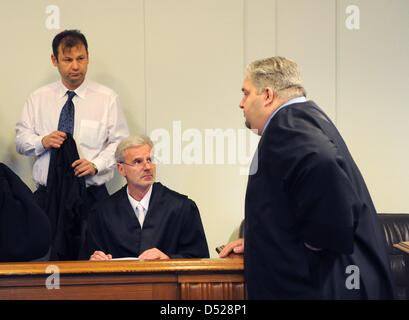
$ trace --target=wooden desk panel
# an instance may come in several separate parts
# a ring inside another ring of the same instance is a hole
[[[243,272],[243,259],[173,259],[172,260],[150,261],[123,261],[71,261],[16,263],[0,263],[0,299],[91,299],[95,300],[106,299],[140,299],[181,300],[245,299],[246,295]],[[59,284],[59,289],[50,289],[46,287],[47,279],[52,288]],[[46,272],[49,266],[54,266],[51,274]]]

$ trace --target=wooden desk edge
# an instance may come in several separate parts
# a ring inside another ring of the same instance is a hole
[[[208,271],[239,272],[244,270],[244,266],[243,259],[177,259],[150,261],[124,260],[108,261],[58,261],[30,262],[0,263],[0,277],[4,276],[21,275],[32,275],[50,273],[55,271],[46,271],[51,266],[56,266],[60,274],[73,274],[124,273],[141,272],[139,273],[166,272],[193,272]]]

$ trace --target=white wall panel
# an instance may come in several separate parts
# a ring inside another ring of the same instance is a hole
[[[276,10],[277,0],[244,0],[244,59],[245,57],[244,66],[253,61],[277,55],[276,54],[276,23],[277,25],[276,16]]]
[[[338,86],[339,126],[366,181],[378,212],[409,212],[409,138],[409,44],[409,2],[405,0],[384,1],[380,0],[354,1],[359,11],[359,29],[348,29],[345,22],[351,14],[346,14],[346,8],[350,5],[349,1],[339,1],[339,46]]]
[[[209,1],[188,0],[166,1],[146,1],[146,44],[147,126],[149,135],[158,130],[166,130],[171,138],[170,149],[171,159],[158,165],[158,179],[176,191],[186,194],[196,202],[200,210],[207,237],[211,255],[215,256],[215,247],[227,242],[244,217],[244,192],[246,184],[246,177],[239,174],[239,166],[227,164],[228,158],[223,156],[223,164],[210,163],[206,164],[205,157],[210,155],[205,148],[206,130],[220,129],[237,131],[244,128],[242,114],[238,107],[241,96],[241,88],[243,73],[243,1],[232,0],[226,1],[213,0]],[[200,146],[194,152],[203,163],[188,164],[182,153],[194,142],[193,136],[189,138],[189,132],[196,135],[196,144]],[[182,141],[178,132],[186,137],[186,141]]]
[[[277,36],[276,51],[277,55],[284,56],[293,59],[298,65],[300,69],[302,78],[308,95],[308,99],[314,100],[328,115],[336,123],[336,101],[335,97],[336,89],[335,81],[336,77],[336,71],[335,67],[336,57],[335,37],[336,33],[335,16],[335,0],[277,0],[276,18],[277,20]]]

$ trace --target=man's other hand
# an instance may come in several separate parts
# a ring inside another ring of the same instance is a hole
[[[92,261],[97,261],[110,260],[112,259],[112,255],[110,254],[105,254],[104,252],[100,251],[95,251],[91,256],[89,260]]]
[[[41,141],[43,146],[45,149],[56,148],[60,148],[62,144],[65,140],[67,137],[66,133],[61,131],[55,130],[57,131],[54,131],[48,135],[43,137]]]
[[[140,261],[141,260],[157,260],[170,259],[167,255],[158,249],[157,248],[153,248],[145,251],[138,257]]]
[[[79,178],[84,176],[91,175],[92,176],[96,174],[96,170],[92,162],[91,162],[84,158],[77,160],[72,163],[72,167],[74,168],[74,172],[75,176],[79,177]]]
[[[236,240],[231,242],[225,246],[221,252],[220,251],[219,256],[220,258],[224,258],[226,257],[231,253],[243,253],[244,251],[244,238],[240,238]]]

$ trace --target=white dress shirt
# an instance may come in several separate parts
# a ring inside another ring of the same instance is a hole
[[[129,136],[128,126],[120,104],[118,95],[111,89],[92,81],[85,80],[82,85],[75,90],[76,94],[73,99],[75,110],[73,137],[76,143],[80,158],[84,158],[94,163],[98,169],[98,174],[94,176],[86,176],[86,186],[104,184],[112,178],[115,164],[114,154],[117,146],[123,138]],[[37,156],[33,168],[33,180],[38,184],[46,187],[50,156],[49,150],[45,150],[41,142],[42,138],[57,129],[60,113],[67,99],[67,89],[60,80],[38,89],[29,96],[24,106],[20,119],[16,125],[16,149],[18,153],[29,156]]]
[[[151,185],[148,191],[140,201],[138,201],[132,197],[129,193],[129,189],[127,186],[127,193],[129,201],[133,209],[135,214],[139,220],[140,222],[139,212],[137,207],[139,203],[140,204],[141,204],[143,209],[145,218],[147,213],[151,196],[152,192],[153,186]],[[144,225],[141,225],[141,229],[142,227]]]

